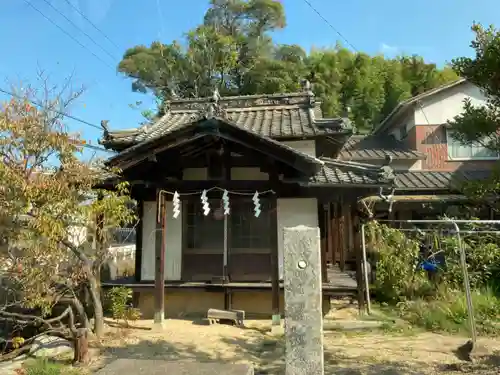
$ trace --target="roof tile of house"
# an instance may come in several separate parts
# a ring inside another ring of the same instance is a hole
[[[409,149],[404,143],[397,140],[393,136],[353,135],[346,143],[340,153],[340,158],[344,160],[384,160],[388,154],[390,156],[395,160],[421,160],[425,159],[425,155],[417,151]]]
[[[385,176],[381,167],[358,163],[326,158],[319,158],[324,164],[319,172],[307,181],[299,181],[299,183],[306,185],[361,185],[378,186],[387,185],[392,186],[394,182],[394,176]]]
[[[414,171],[396,172],[396,190],[458,190],[462,184],[469,181],[475,181],[488,178],[491,174],[491,171],[481,170],[475,170],[471,171],[457,171],[453,172],[441,171]]]
[[[303,92],[294,94],[257,95],[245,96],[223,97],[217,102],[221,112],[220,116],[240,127],[260,135],[276,139],[300,138],[351,132],[352,127],[348,119],[338,118],[323,119],[319,103],[315,102],[312,93]],[[193,99],[180,99],[169,101],[166,107],[166,113],[153,124],[148,124],[136,129],[111,131],[105,130],[103,139],[99,142],[108,148],[128,146],[160,137],[203,118],[206,114],[207,110],[214,102],[209,98],[197,98]]]

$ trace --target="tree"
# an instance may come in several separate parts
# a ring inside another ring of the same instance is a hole
[[[458,78],[451,68],[438,69],[435,64],[426,63],[421,56],[404,56],[387,60],[382,56],[372,56],[362,53],[354,53],[340,45],[330,49],[314,50],[308,54],[298,45],[274,44],[270,33],[285,27],[286,21],[283,6],[278,0],[211,0],[202,24],[187,32],[184,41],[165,44],[154,42],[150,47],[138,46],[128,49],[118,67],[119,71],[133,79],[132,89],[147,92],[152,91],[159,100],[158,115],[162,114],[163,102],[173,97],[210,96],[216,86],[222,95],[244,95],[292,92],[300,90],[301,82],[308,77],[313,83],[313,90],[321,104],[325,116],[344,116],[350,108],[350,116],[357,128],[366,132],[390,113],[400,101]]]
[[[210,95],[216,86],[222,94],[240,94],[247,74],[266,54],[271,52],[272,43],[268,33],[285,25],[284,11],[281,2],[276,0],[211,0],[211,6],[205,16],[202,24],[186,33],[184,44],[175,41],[170,44],[155,42],[149,47],[137,46],[126,51],[118,67],[119,71],[134,79],[132,89],[144,92],[150,90],[165,99],[174,96],[186,97]]]
[[[456,72],[462,77],[476,85],[486,96],[487,100],[484,106],[476,106],[469,100],[465,100],[464,111],[448,123],[452,129],[454,138],[466,145],[480,144],[497,155],[500,151],[500,32],[492,26],[484,28],[479,24],[473,24],[472,29],[475,34],[475,40],[471,41],[471,46],[475,51],[475,57],[463,57],[453,60],[452,65]],[[495,173],[488,181],[478,181],[466,187],[466,191],[477,196],[491,195],[496,196],[500,191],[500,173]]]
[[[82,326],[87,327],[88,320],[77,292],[78,287],[86,287],[91,297],[95,320],[94,332],[98,338],[103,334],[103,312],[100,294],[99,268],[106,257],[110,230],[133,219],[133,213],[129,208],[130,198],[126,184],[118,185],[116,191],[93,189],[106,173],[115,172],[106,170],[97,159],[85,163],[78,158],[84,143],[77,134],[70,134],[64,124],[64,115],[72,102],[80,96],[83,91],[73,92],[66,96],[66,90],[57,91],[45,82],[40,91],[28,86],[4,105],[0,112],[0,207],[0,237],[4,245],[0,254],[0,262],[5,272],[3,280],[13,286],[14,293],[10,304],[0,307],[0,321],[11,318],[12,305],[40,311],[41,317],[34,319],[18,318],[24,322],[39,323],[44,316],[48,315],[57,303],[69,298],[72,314],[74,309]],[[91,245],[85,238],[85,234],[92,234],[96,239]]]

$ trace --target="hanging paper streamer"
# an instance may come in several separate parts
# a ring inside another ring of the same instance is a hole
[[[173,218],[176,220],[180,213],[180,196],[178,192],[176,191],[175,190],[173,197]]]
[[[227,190],[226,190],[224,190],[223,196],[222,196],[224,212],[224,215],[229,215],[230,213],[229,193]]]
[[[259,192],[258,194],[257,190],[253,196],[252,200],[254,204],[254,213],[255,217],[259,217],[261,213],[261,208],[259,196]]]
[[[201,197],[202,206],[203,210],[203,213],[206,217],[210,212],[210,207],[208,201],[207,194],[206,190],[203,190]]]

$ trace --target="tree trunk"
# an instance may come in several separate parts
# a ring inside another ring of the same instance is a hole
[[[90,358],[89,354],[88,339],[88,331],[82,328],[76,330],[76,334],[74,336],[74,358],[73,363],[80,365],[85,365],[89,363]]]
[[[88,275],[90,298],[91,296],[94,312],[94,333],[99,340],[104,332],[104,316],[101,298],[99,289],[98,284],[96,278],[92,275]]]
[[[76,311],[78,314],[80,323],[82,324],[83,328],[90,328],[90,325],[87,314],[83,305],[79,298],[75,296],[74,298],[63,298],[59,301],[61,302],[65,302],[69,304],[70,306],[74,307]]]

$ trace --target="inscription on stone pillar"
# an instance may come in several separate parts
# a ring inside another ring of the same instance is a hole
[[[286,357],[286,375],[324,375],[323,335],[322,294],[320,240],[319,228],[315,228],[303,226],[284,228],[284,299],[285,321]]]

